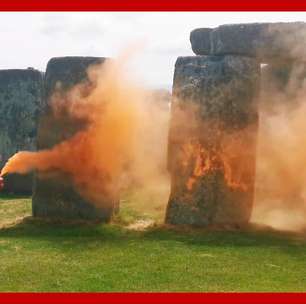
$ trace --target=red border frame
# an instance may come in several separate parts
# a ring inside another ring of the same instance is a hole
[[[247,0],[85,0],[0,0],[0,11],[306,11],[306,1],[300,0],[259,0],[255,1]],[[10,304],[12,303],[51,304],[77,304],[81,303],[94,304],[98,303],[117,304],[121,303],[142,304],[144,303],[149,304],[166,303],[170,304],[201,303],[217,304],[218,303],[253,304],[278,303],[276,304],[291,303],[306,303],[306,293],[0,293],[0,303]]]
[[[85,0],[0,0],[0,10],[3,11],[306,11],[306,2],[302,0],[259,0],[255,1],[249,0]]]
[[[192,303],[198,304],[202,303],[217,304],[221,303],[244,304],[260,304],[273,303],[277,304],[300,303],[306,303],[306,293],[2,293],[0,296],[0,302],[4,304],[22,303],[37,304],[81,304],[79,303],[94,304],[102,303],[111,304],[120,304],[124,303],[131,304],[161,304],[165,303],[170,304],[183,304]]]

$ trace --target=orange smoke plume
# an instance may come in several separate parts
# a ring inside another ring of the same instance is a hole
[[[260,224],[264,224],[280,230],[303,231],[306,227],[306,172],[304,168],[306,161],[306,109],[305,100],[306,94],[305,71],[305,64],[299,63],[294,64],[285,74],[267,74],[267,80],[263,81],[263,86],[261,95],[260,112],[260,123],[258,141],[257,157],[256,196],[252,217],[252,221]],[[284,76],[286,74],[287,79],[284,83]],[[278,70],[282,67],[278,65]]]
[[[1,172],[1,176],[10,173],[18,173],[23,174],[35,170],[42,174],[55,173],[62,173],[70,177],[74,184],[81,194],[98,204],[100,195],[113,192],[119,187],[120,176],[124,168],[131,160],[135,149],[136,132],[140,121],[140,101],[142,97],[142,91],[129,81],[129,77],[123,71],[123,60],[108,60],[99,66],[95,66],[88,70],[88,77],[93,86],[88,88],[86,84],[80,84],[76,86],[65,95],[65,99],[61,98],[61,94],[54,94],[51,104],[56,116],[64,107],[71,117],[85,119],[88,123],[87,127],[69,139],[58,144],[48,150],[43,150],[36,152],[19,152],[9,159]],[[85,89],[90,91],[85,97],[82,93]]]
[[[257,158],[256,199],[252,219],[255,222],[268,225],[281,230],[292,230],[297,231],[305,229],[306,225],[306,172],[303,167],[306,162],[306,124],[305,119],[306,111],[306,107],[301,99],[301,103],[291,108],[291,101],[286,101],[290,104],[284,105],[279,105],[274,108],[274,113],[268,112],[262,108]]]

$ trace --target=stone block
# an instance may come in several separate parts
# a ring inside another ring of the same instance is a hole
[[[260,67],[257,61],[251,58],[235,56],[196,56],[178,58],[175,68],[169,137],[168,156],[168,166],[171,176],[171,192],[166,214],[166,222],[170,224],[187,224],[201,226],[217,224],[244,224],[248,222],[252,210],[254,189],[257,127],[258,129],[257,98],[259,86]]]

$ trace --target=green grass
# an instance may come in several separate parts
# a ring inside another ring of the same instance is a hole
[[[29,198],[11,197],[0,197],[0,291],[7,291],[306,291],[306,240],[300,236],[260,231],[237,231],[227,232],[184,229],[176,230],[159,225],[144,231],[132,231],[116,223],[105,225],[61,225],[32,220],[28,217],[31,212],[31,203]],[[139,218],[141,214],[129,211],[132,202],[123,204],[121,218],[128,214],[130,223],[134,217]]]

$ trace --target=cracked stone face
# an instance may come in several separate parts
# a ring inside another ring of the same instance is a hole
[[[237,56],[198,56],[194,57],[179,57],[176,63],[174,78],[168,153],[168,166],[171,176],[171,192],[166,215],[166,222],[172,224],[189,224],[202,226],[213,224],[239,224],[248,222],[252,209],[254,189],[256,140],[258,120],[256,99],[258,91],[260,67],[256,60],[250,58]]]
[[[77,132],[85,127],[85,123],[69,117],[63,113],[59,116],[55,117],[49,104],[51,101],[51,97],[60,83],[62,93],[64,93],[75,85],[81,82],[88,81],[86,71],[90,65],[103,62],[105,58],[85,57],[62,57],[51,59],[48,64],[45,76],[45,101],[43,114],[40,120],[37,140],[39,149],[44,149],[49,148],[62,141],[69,138]],[[34,183],[34,190],[32,202],[33,208],[33,215],[39,217],[44,217],[66,219],[80,219],[87,220],[108,221],[112,214],[118,203],[118,198],[103,203],[101,208],[97,208],[89,201],[83,198],[75,189],[68,176],[61,175],[54,177],[43,177],[36,175]]]
[[[25,70],[1,70],[0,75],[0,155],[1,168],[10,157],[17,152],[23,150],[30,150],[32,151],[36,149],[36,143],[37,121],[42,108],[43,86],[43,76],[41,72],[33,69]],[[9,174],[5,176],[4,191],[16,193],[32,193],[32,174],[23,175]]]

